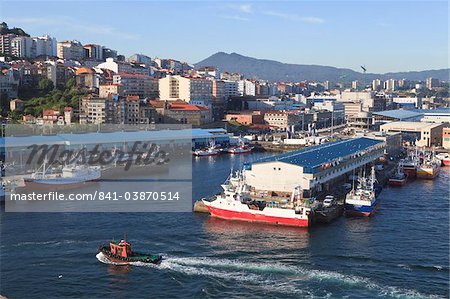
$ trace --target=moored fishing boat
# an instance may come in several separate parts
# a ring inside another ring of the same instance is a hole
[[[417,170],[417,178],[422,179],[433,179],[440,174],[440,166],[438,161],[432,157],[429,158],[426,158]]]
[[[236,220],[267,223],[279,225],[303,227],[308,227],[312,222],[313,211],[310,204],[309,199],[302,199],[302,190],[298,187],[294,189],[289,200],[283,203],[261,201],[252,199],[249,192],[248,187],[240,178],[238,183],[233,183],[233,179],[231,175],[230,177],[222,186],[223,192],[215,196],[210,200],[202,199],[211,216],[231,220]]]
[[[391,186],[402,186],[406,184],[408,177],[408,175],[402,171],[402,166],[400,162],[397,169],[397,170],[388,180],[388,184]]]
[[[230,147],[225,150],[225,152],[232,154],[239,154],[248,153],[252,151],[253,149],[253,147],[246,145],[244,141],[241,139],[239,139],[238,145],[234,147]]]
[[[345,214],[348,216],[370,216],[376,211],[378,204],[377,196],[374,185],[376,180],[374,167],[372,167],[371,177],[368,179],[364,177],[359,177],[358,181],[359,181],[357,188],[353,188],[346,196],[345,201]]]
[[[193,152],[193,155],[196,156],[200,157],[201,156],[213,156],[218,155],[221,153],[220,149],[216,146],[214,142],[210,142],[209,146],[207,148],[203,149],[198,149]]]
[[[441,165],[444,166],[450,166],[450,154],[448,153],[441,153],[436,155],[436,158],[441,161]]]
[[[47,165],[47,159],[44,159],[43,165],[35,172],[31,174],[31,176],[24,178],[25,185],[28,187],[45,187],[52,188],[53,190],[57,189],[70,188],[78,186],[82,184],[100,179],[101,175],[101,169],[99,166],[79,165],[74,164],[72,165],[67,165],[62,168],[60,172],[54,172],[50,171]]]
[[[401,171],[407,175],[409,179],[415,178],[417,174],[417,169],[419,165],[419,159],[417,154],[417,150],[416,148],[416,152],[413,152],[406,158],[401,161]]]
[[[111,262],[121,264],[127,264],[137,262],[156,264],[160,263],[162,259],[161,255],[148,254],[144,253],[134,252],[131,249],[131,244],[124,240],[122,240],[118,243],[111,241],[108,246],[103,246],[103,245],[99,247],[99,252],[103,254],[105,258]]]

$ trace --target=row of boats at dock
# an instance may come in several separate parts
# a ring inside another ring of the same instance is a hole
[[[344,213],[347,216],[370,216],[377,211],[382,186],[377,182],[375,167],[372,166],[370,174],[366,176],[362,174],[353,178],[353,183],[350,190],[344,197],[338,200],[332,195],[327,195],[322,201],[314,198],[303,198],[301,187],[296,187],[289,198],[259,198],[245,182],[245,170],[232,173],[222,186],[222,192],[210,198],[201,199],[211,216],[231,220],[239,220],[302,227],[308,227],[315,223],[330,222]],[[436,155],[432,152],[428,152],[416,150],[400,161],[393,175],[389,177],[388,184],[392,186],[402,186],[410,179],[433,179],[440,173],[440,167],[450,165],[450,157],[448,153]]]
[[[207,156],[214,156],[219,155],[224,153],[233,154],[240,154],[249,153],[254,149],[252,146],[246,145],[243,141],[239,141],[239,143],[235,146],[221,147],[223,146],[213,143],[215,142],[210,142],[208,147],[201,149],[197,149],[193,151],[193,155],[198,157]]]
[[[450,166],[450,154],[446,153],[442,153],[435,155],[435,153],[431,151],[419,151],[416,148],[414,151],[410,151],[407,157],[399,162],[395,173],[389,178],[388,182],[390,186],[402,186],[406,184],[408,180],[415,179],[426,179],[431,180],[435,178],[439,175],[441,166]]]

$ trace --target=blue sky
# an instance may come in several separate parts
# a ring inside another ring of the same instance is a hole
[[[21,27],[32,35],[50,34],[59,40],[76,39],[84,43],[98,43],[117,50],[122,54],[144,53],[152,57],[172,58],[195,63],[218,51],[233,52],[249,56],[291,63],[327,65],[358,70],[360,65],[366,65],[369,72],[384,72],[435,69],[448,67],[449,56],[448,49],[449,6],[447,1],[276,1],[241,2],[235,1],[102,1],[15,1],[2,2],[0,18],[11,26]]]

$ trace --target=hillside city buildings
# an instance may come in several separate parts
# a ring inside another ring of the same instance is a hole
[[[62,125],[77,123],[103,124],[182,123],[200,126],[213,122],[227,121],[242,125],[255,132],[269,131],[284,132],[319,130],[344,125],[362,130],[372,129],[384,132],[399,131],[418,135],[418,141],[427,145],[447,143],[435,141],[442,137],[442,130],[450,120],[449,111],[441,108],[449,107],[449,97],[430,96],[448,88],[448,82],[442,82],[435,78],[428,78],[422,81],[387,79],[375,79],[370,82],[359,80],[348,82],[316,82],[305,79],[295,82],[271,82],[266,80],[251,78],[212,66],[195,67],[185,62],[170,58],[152,57],[139,53],[126,57],[105,46],[94,43],[83,44],[76,40],[59,41],[48,35],[31,37],[4,33],[0,38],[0,62],[3,71],[0,77],[0,95],[6,104],[2,109],[22,113],[22,122],[29,123]],[[47,109],[40,115],[25,114],[26,101],[19,98],[19,90],[36,87],[42,79],[51,80],[55,89],[63,89],[72,78],[77,87],[85,93],[77,105],[60,109]],[[429,127],[417,125],[422,123],[438,123],[431,130],[432,139],[422,139]],[[409,125],[404,121],[412,122],[416,125]]]

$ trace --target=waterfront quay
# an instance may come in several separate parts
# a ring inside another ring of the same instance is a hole
[[[373,162],[384,155],[386,145],[383,141],[364,137],[339,140],[295,151],[273,156],[267,157],[253,163],[245,164],[244,167],[246,174],[246,182],[253,187],[256,192],[270,192],[278,194],[283,194],[290,193],[295,187],[300,186],[304,191],[304,196],[309,197],[318,192],[330,190],[335,182],[343,176],[350,174],[359,168]]]

